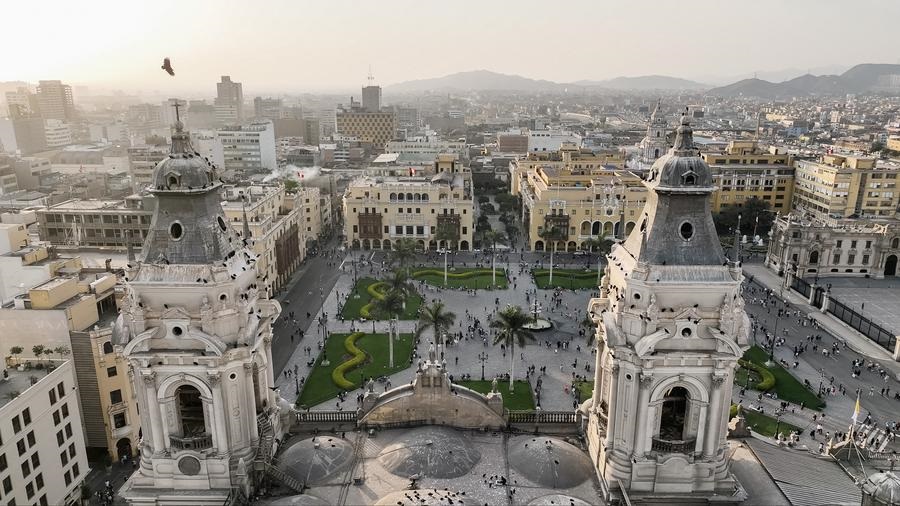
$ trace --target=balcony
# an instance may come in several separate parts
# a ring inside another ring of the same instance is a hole
[[[651,450],[655,452],[664,453],[673,453],[692,454],[695,450],[696,439],[682,440],[665,440],[654,437],[652,440]]]
[[[171,447],[180,450],[188,450],[199,451],[212,448],[212,436],[207,434],[190,437],[183,437],[171,435],[169,437]]]

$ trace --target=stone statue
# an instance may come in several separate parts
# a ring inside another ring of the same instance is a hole
[[[491,384],[491,393],[498,393],[498,381],[496,377],[494,377]]]
[[[428,354],[430,362],[435,363],[436,361],[436,352],[434,344],[432,343],[429,348]]]
[[[374,386],[375,388],[374,380],[370,377],[366,384],[366,391],[370,393],[374,393]]]
[[[647,317],[652,321],[657,321],[659,314],[659,309],[657,305],[656,300],[655,294],[651,294],[650,297],[649,304],[646,311]]]

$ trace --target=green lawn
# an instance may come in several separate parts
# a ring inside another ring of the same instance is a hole
[[[409,367],[415,340],[411,334],[401,334],[399,339],[394,344],[395,368],[388,368],[389,356],[387,335],[383,333],[375,334],[368,333],[356,341],[356,346],[366,353],[368,359],[361,366],[346,373],[345,377],[354,383],[356,388],[362,385],[363,381],[371,377],[387,376]],[[324,356],[330,360],[328,367],[321,364],[322,356],[321,354],[305,383],[297,402],[298,406],[314,406],[337,396],[342,390],[333,381],[331,375],[334,368],[350,357],[344,346],[344,341],[348,334],[342,333],[330,334],[326,342]]]
[[[448,268],[447,285],[444,284],[443,265],[419,267],[413,270],[412,275],[414,279],[423,281],[434,286],[441,287],[475,289],[487,289],[492,287],[492,272],[490,267],[484,268]],[[508,286],[504,268],[497,267],[496,272],[496,287],[503,290]]]
[[[749,385],[750,389],[761,380],[760,376],[754,371],[746,369],[743,367],[738,367],[735,373],[734,384],[740,387],[746,387]],[[748,373],[749,375],[749,384],[748,381]]]
[[[502,394],[504,407],[509,410],[534,410],[535,406],[530,384],[528,382],[519,380],[514,382],[514,392],[510,394],[508,381],[503,381],[498,379],[498,392]],[[458,383],[462,386],[481,393],[486,394],[491,392],[492,382],[487,380],[483,381],[479,380],[459,381]]]
[[[787,436],[793,431],[800,433],[801,429],[795,426],[782,421],[779,424],[775,418],[761,413],[755,410],[745,409],[743,413],[749,427],[754,431],[762,435],[772,437],[776,436],[776,430]]]
[[[578,401],[580,405],[582,403],[591,397],[593,393],[594,381],[575,381],[575,387],[578,392]]]
[[[802,404],[807,408],[822,410],[825,406],[825,402],[819,398],[779,364],[775,363],[772,367],[767,368],[775,377],[776,381],[775,385],[771,391],[776,393],[779,399],[791,402],[797,404]],[[769,359],[767,351],[757,346],[752,346],[744,355],[743,359],[757,364],[765,366],[765,362]],[[746,384],[744,383],[737,383],[740,385]]]
[[[372,301],[372,296],[367,290],[371,285],[379,281],[372,278],[362,278],[357,281],[353,291],[345,302],[341,312],[342,319],[356,319],[365,318],[360,312],[361,309]],[[415,293],[410,295],[405,311],[399,316],[399,320],[414,320],[418,319],[418,310],[422,303],[422,298],[419,294]],[[374,314],[378,320],[388,319],[376,311]]]
[[[559,288],[576,290],[579,289],[596,289],[598,285],[597,271],[593,269],[554,269],[553,274],[553,283],[549,284],[549,269],[532,269],[532,275],[538,288],[544,289],[553,288]]]

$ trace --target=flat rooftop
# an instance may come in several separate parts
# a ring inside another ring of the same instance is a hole
[[[8,378],[4,380],[0,376],[0,409],[12,400],[10,394],[14,392],[22,393],[32,386],[30,378],[35,376],[39,380],[48,374],[47,369],[32,369],[23,371],[19,371],[14,368],[5,368]],[[31,354],[31,350],[25,350],[22,355]]]
[[[136,209],[127,207],[124,201],[120,200],[71,200],[48,207],[48,211],[93,211],[100,210],[133,211],[148,212],[142,209]]]

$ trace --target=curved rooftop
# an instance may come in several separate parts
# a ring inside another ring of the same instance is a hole
[[[683,116],[680,125],[676,131],[675,145],[664,155],[654,162],[649,173],[650,186],[655,186],[657,191],[676,190],[683,190],[696,191],[701,189],[708,192],[712,191],[713,182],[710,168],[700,156],[699,151],[694,145],[692,130],[688,116]]]
[[[393,443],[383,449],[377,460],[387,470],[395,475],[406,478],[414,476],[436,478],[453,478],[465,475],[480,461],[481,455],[466,435],[452,428],[433,426],[428,426],[409,430]]]
[[[218,183],[214,165],[192,147],[189,134],[183,131],[183,125],[181,121],[176,121],[175,130],[172,136],[172,143],[169,155],[158,163],[152,175],[151,191],[155,193],[160,192],[175,192],[206,188]]]
[[[879,472],[868,477],[863,484],[862,489],[864,495],[879,502],[875,504],[894,505],[900,505],[900,478],[892,471]]]
[[[509,463],[511,468],[539,486],[556,489],[574,487],[586,481],[593,474],[591,462],[585,453],[577,447],[556,437],[536,436],[520,436],[511,440],[509,444]]]
[[[320,484],[328,481],[335,475],[344,471],[351,465],[353,458],[353,445],[344,439],[334,436],[320,436],[302,440],[291,445],[279,454],[277,468],[304,484]]]

